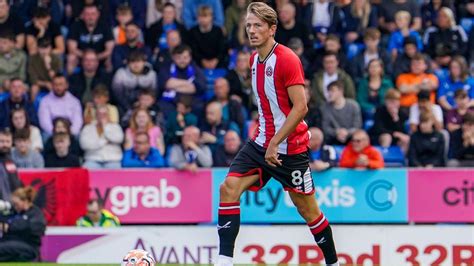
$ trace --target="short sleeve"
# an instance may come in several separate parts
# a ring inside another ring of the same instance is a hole
[[[420,114],[419,113],[419,109],[417,104],[415,104],[410,107],[409,118],[409,123],[412,124],[418,125],[419,123],[419,118]]]
[[[281,71],[281,77],[285,88],[295,85],[304,85],[304,72],[302,64],[299,58],[293,53],[289,52],[287,56],[284,56],[282,61],[279,61],[279,66],[282,70]]]

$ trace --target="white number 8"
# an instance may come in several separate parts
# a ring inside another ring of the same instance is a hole
[[[302,176],[302,172],[300,170],[296,170],[291,173],[292,179],[292,183],[296,186],[298,186],[302,184],[303,180]]]

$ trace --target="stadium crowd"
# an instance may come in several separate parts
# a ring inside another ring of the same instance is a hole
[[[80,0],[0,0],[0,127],[10,130],[14,145],[10,156],[20,168],[65,167],[107,168],[148,167],[171,167],[193,171],[200,167],[227,167],[246,139],[251,138],[258,123],[258,115],[251,86],[249,62],[251,52],[245,30],[246,0]],[[309,111],[306,120],[311,132],[312,169],[320,171],[336,166],[374,169],[388,166],[441,167],[474,166],[474,3],[468,0],[449,1],[441,0],[338,0],[275,0],[268,1],[278,12],[277,42],[290,47],[300,58],[305,71]]]

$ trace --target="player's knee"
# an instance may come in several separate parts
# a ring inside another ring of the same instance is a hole
[[[220,186],[220,196],[221,200],[223,199],[227,201],[235,201],[239,200],[239,193],[236,188],[234,188],[226,179]]]

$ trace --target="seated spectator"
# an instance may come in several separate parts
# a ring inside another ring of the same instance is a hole
[[[311,2],[310,1],[311,8],[308,8],[311,10],[309,19],[311,22],[310,26],[315,36],[315,43],[324,43],[326,39],[330,26],[334,24],[335,16],[337,16],[339,11],[339,7],[335,2],[327,0],[320,0]]]
[[[109,115],[109,121],[113,123],[119,123],[119,115],[117,107],[109,103],[110,96],[109,95],[109,91],[106,86],[102,84],[98,84],[92,91],[92,102],[87,102],[85,106],[84,115],[84,124],[88,124],[96,120],[96,107],[104,105],[107,106]]]
[[[71,122],[66,118],[58,117],[53,120],[53,135],[56,134],[63,133],[67,135],[69,139],[69,153],[70,153],[78,157],[82,155],[82,150],[81,150],[79,142],[75,136],[71,134]],[[46,159],[50,155],[55,153],[55,148],[52,137],[49,137],[44,146],[43,154]]]
[[[226,67],[226,45],[224,36],[222,30],[219,26],[213,24],[213,10],[208,6],[203,5],[198,8],[198,25],[194,26],[188,33],[189,43],[193,52],[193,57],[200,67],[207,69],[223,68]]]
[[[133,22],[137,24],[141,28],[145,28],[145,22],[146,18],[145,18],[147,11],[147,0],[137,0],[131,1],[115,0],[111,0],[108,2],[111,14],[116,14],[119,13],[117,11],[124,6],[129,7],[131,11],[131,15]],[[112,15],[108,18],[110,18],[110,25],[117,25],[119,19],[115,19]]]
[[[362,119],[359,105],[354,100],[344,98],[344,84],[340,81],[333,81],[328,86],[328,101],[321,107],[322,123],[325,136],[327,136],[327,144],[336,145],[344,144],[349,140],[351,135],[358,129],[362,128]]]
[[[154,168],[163,167],[165,164],[164,160],[160,151],[155,148],[151,147],[148,133],[144,132],[137,132],[134,136],[133,147],[125,151],[122,160],[122,167],[129,167]]]
[[[45,157],[45,167],[50,168],[60,168],[77,167],[81,167],[79,156],[74,154],[70,152],[71,140],[69,134],[60,132],[53,134],[52,139],[53,144],[54,148],[54,152],[47,153]]]
[[[216,150],[213,154],[213,167],[229,167],[235,157],[242,147],[242,142],[238,133],[232,130],[230,130],[225,133],[224,138],[224,143],[217,146]]]
[[[344,149],[341,155],[339,166],[344,168],[367,169],[380,169],[384,167],[384,160],[381,154],[377,149],[370,145],[369,137],[365,131],[361,130],[356,130],[353,134],[350,142]]]
[[[417,44],[415,39],[411,37],[405,37],[403,43],[403,53],[398,54],[396,59],[393,63],[393,70],[392,74],[393,80],[395,80],[403,73],[409,73],[411,70],[411,61],[413,57],[418,54],[419,50],[418,52]]]
[[[29,98],[27,94],[27,90],[26,86],[22,80],[17,78],[12,78],[10,81],[9,92],[8,97],[4,100],[0,102],[0,128],[5,128],[11,126],[11,122],[10,117],[13,110],[21,108],[25,110],[30,121],[32,125],[39,125],[38,120],[35,109],[33,105],[29,100]]]
[[[395,21],[397,30],[391,33],[390,38],[388,45],[388,50],[391,54],[393,61],[399,54],[403,53],[403,43],[405,38],[410,37],[416,40],[417,47],[418,51],[423,51],[423,43],[420,35],[417,30],[410,29],[411,16],[409,12],[402,10],[395,13]]]
[[[426,53],[434,58],[436,54],[435,53],[438,47],[446,46],[451,48],[457,55],[465,55],[467,51],[467,47],[468,37],[466,33],[461,26],[457,25],[456,26],[456,22],[453,11],[447,7],[442,7],[438,13],[437,21],[437,25],[431,27],[427,29],[424,34],[424,44],[426,49]]]
[[[328,101],[329,95],[329,84],[335,81],[339,80],[342,84],[344,90],[343,97],[350,99],[355,99],[355,89],[354,84],[350,76],[343,70],[339,68],[339,62],[336,54],[332,53],[328,53],[324,55],[323,61],[323,65],[324,69],[316,73],[312,81],[313,94],[314,94],[318,106],[321,106]]]
[[[0,256],[1,260],[11,262],[15,261],[30,262],[35,261],[40,255],[41,240],[45,233],[46,227],[46,221],[42,210],[34,204],[36,192],[32,186],[18,188],[14,191],[11,197],[12,207],[11,213],[7,217],[6,221],[2,222],[2,237],[0,241]]]
[[[164,137],[162,131],[159,126],[155,125],[147,109],[135,109],[133,113],[129,122],[129,126],[125,132],[125,139],[124,148],[129,149],[133,147],[133,142],[136,133],[141,132],[146,132],[149,136],[150,146],[157,149],[162,155],[165,153]]]
[[[308,126],[309,127],[316,127],[321,128],[322,124],[321,117],[321,111],[319,106],[317,106],[315,97],[312,93],[311,86],[311,82],[309,79],[305,79],[305,87],[304,85],[306,99],[307,101],[308,111],[304,119]]]
[[[13,136],[14,142],[14,148],[11,153],[11,158],[15,163],[18,168],[44,168],[44,161],[42,155],[36,150],[31,148],[30,133],[28,129],[22,129],[15,132]]]
[[[245,121],[246,114],[246,110],[242,106],[241,102],[236,99],[230,97],[230,85],[228,81],[224,78],[217,78],[214,82],[214,100],[218,102],[222,105],[222,117],[223,121],[228,122],[233,122],[238,125],[240,132],[243,130]]]
[[[84,151],[84,162],[83,167],[91,169],[97,169],[101,168],[110,169],[121,168],[122,152],[121,145],[125,136],[119,124],[110,122],[107,106],[99,106],[97,109],[97,121],[84,126],[79,137],[79,140],[81,147]]]
[[[474,166],[474,112],[469,110],[463,117],[463,123],[461,127],[456,130],[452,132],[450,140],[450,149],[448,165],[450,167],[470,167]]]
[[[196,107],[200,105],[199,97],[203,95],[203,93],[206,88],[206,79],[201,69],[192,61],[191,50],[187,45],[180,45],[172,50],[172,63],[159,72],[160,93],[157,96],[162,98],[159,105],[164,107],[163,112],[168,112],[174,110],[174,105],[170,104],[174,102],[175,97],[182,94],[187,95],[192,95],[194,100],[193,107]]]
[[[384,49],[380,49],[379,46],[381,35],[380,31],[375,28],[370,28],[366,30],[363,40],[365,45],[364,50],[354,57],[351,66],[351,73],[354,81],[358,84],[361,79],[366,75],[368,63],[375,59],[383,60],[384,65],[385,74],[390,75],[392,72],[392,62],[390,57]]]
[[[213,152],[218,147],[216,146],[224,143],[224,136],[227,131],[233,130],[240,134],[240,131],[238,126],[235,122],[231,121],[227,121],[223,120],[223,116],[222,112],[223,106],[218,102],[214,101],[207,104],[206,109],[206,118],[201,127],[202,131],[200,142],[209,146]]]
[[[454,95],[458,90],[462,90],[466,91],[466,95],[471,102],[474,107],[474,78],[469,75],[469,71],[468,66],[465,59],[461,56],[455,56],[451,61],[449,65],[449,76],[441,82],[438,93],[438,101],[441,107],[446,111],[448,111],[457,108],[456,103]]]
[[[442,7],[449,7],[453,10],[455,10],[454,6],[454,1],[431,0],[429,1],[425,1],[421,7],[421,11],[423,28],[426,29],[432,26],[436,25],[436,21],[439,12]]]
[[[78,136],[83,123],[81,102],[68,91],[68,82],[65,76],[58,74],[53,78],[52,91],[45,96],[40,103],[38,111],[39,124],[44,133],[48,135],[52,135],[53,125],[53,120],[57,117],[63,117],[68,119],[71,123],[71,131],[74,136]]]
[[[30,121],[24,108],[20,108],[12,110],[10,118],[11,132],[14,134],[18,131],[25,131],[28,133],[30,142],[29,142],[31,150],[42,151],[43,149],[43,145],[41,133],[39,129],[35,126],[30,124]]]
[[[30,96],[31,94],[31,101],[34,103],[39,93],[41,94],[40,98],[41,97],[47,94],[52,88],[52,80],[55,75],[62,72],[63,66],[62,60],[60,55],[53,53],[51,43],[49,39],[44,38],[37,40],[36,48],[37,52],[34,54],[29,56],[28,65],[28,74],[31,87]]]
[[[408,134],[405,124],[408,119],[408,116],[400,110],[400,92],[394,89],[389,89],[385,95],[385,105],[377,108],[374,118],[374,124],[369,133],[372,138],[372,142],[384,147],[388,147],[392,145],[397,145],[401,147],[403,151],[407,151],[410,137]]]
[[[433,115],[434,121],[433,120],[435,130],[439,130],[443,129],[444,123],[442,110],[440,106],[436,104],[432,104],[430,101],[430,92],[421,90],[418,94],[418,102],[410,107],[410,111],[409,120],[411,132],[416,132],[420,123],[420,114],[424,112],[426,113],[430,113]]]
[[[155,90],[157,89],[157,75],[152,66],[147,61],[146,54],[137,50],[130,53],[127,62],[127,66],[118,69],[114,76],[112,83],[112,90],[118,106],[120,113],[124,113],[128,110],[132,108],[133,104],[137,99],[139,91],[144,88]]]
[[[112,59],[113,69],[116,70],[122,67],[126,66],[128,57],[132,51],[140,51],[144,53],[149,60],[147,61],[151,61],[151,52],[149,47],[145,46],[142,39],[142,34],[141,30],[137,24],[132,22],[125,25],[125,43],[115,46],[112,55]]]
[[[416,31],[421,29],[422,22],[421,18],[420,9],[417,2],[413,0],[388,0],[379,5],[378,16],[379,14],[379,27],[386,32],[391,33],[396,30],[395,17],[396,13],[402,10],[406,11],[412,15],[411,29]]]
[[[228,71],[225,77],[228,81],[230,86],[230,91],[231,97],[241,102],[242,104],[249,112],[257,110],[253,94],[251,82],[250,67],[249,65],[250,55],[247,51],[239,51],[237,55],[237,61],[234,69]]]
[[[15,44],[15,37],[12,32],[8,31],[0,32],[0,85],[3,85],[4,87],[8,87],[8,81],[13,78],[18,78],[23,81],[26,81],[27,56],[22,50],[16,49]]]
[[[378,25],[376,8],[371,6],[370,0],[358,0],[356,1],[351,1],[350,4],[346,5],[341,8],[341,12],[339,16],[334,16],[334,21],[330,30],[337,32],[341,35],[343,39],[345,44],[350,44],[356,42],[361,42],[362,37],[358,34],[363,32],[370,28],[374,28]]]
[[[117,7],[116,10],[115,16],[117,24],[115,27],[113,27],[112,31],[114,38],[115,45],[122,45],[126,43],[126,29],[125,29],[127,24],[133,21],[133,14],[131,8],[126,4],[122,4]]]
[[[68,52],[67,61],[67,73],[70,74],[74,72],[74,70],[82,57],[85,50],[90,49],[95,51],[100,62],[105,65],[106,69],[111,70],[112,67],[111,62],[111,56],[114,45],[113,35],[107,23],[99,23],[99,20],[101,13],[97,5],[88,4],[83,7],[81,14],[81,19],[74,22],[70,28],[67,40],[67,48]]]
[[[87,205],[87,213],[76,221],[76,226],[81,227],[116,227],[120,226],[120,221],[115,215],[108,211],[104,209],[104,204],[100,200],[94,199],[90,199]]]
[[[170,144],[175,144],[180,143],[184,128],[191,126],[198,126],[198,120],[197,116],[192,113],[192,100],[191,96],[182,95],[182,96],[178,98],[177,103],[176,111],[172,111],[168,116],[166,124],[166,128],[165,143]]]
[[[334,34],[329,34],[325,39],[322,47],[314,51],[313,58],[313,63],[310,72],[316,72],[322,70],[324,66],[324,57],[328,54],[332,54],[336,55],[338,63],[338,67],[346,72],[350,71],[350,64],[348,60],[344,50],[341,44],[340,38]]]
[[[449,132],[452,132],[461,128],[461,126],[463,123],[463,117],[466,113],[470,112],[474,112],[474,106],[470,106],[471,98],[470,100],[466,91],[462,89],[458,89],[454,94],[455,108],[448,111],[446,115],[446,121],[447,125],[446,127]]]
[[[104,87],[109,88],[111,83],[111,78],[109,74],[99,68],[99,63],[98,54],[94,50],[88,49],[83,52],[82,56],[81,65],[82,67],[80,71],[73,74],[69,77],[70,91],[74,96],[80,100],[83,106],[92,101],[92,92],[95,87],[99,85],[106,86]]]
[[[311,134],[310,143],[309,149],[310,147],[310,158],[311,160],[310,165],[311,169],[319,172],[327,170],[333,167],[337,166],[336,150],[332,146],[328,145],[324,145],[324,137],[323,133],[320,129],[312,126],[309,130]]]
[[[303,43],[304,48],[308,49],[312,49],[312,44],[309,38],[309,34],[308,29],[304,24],[296,19],[296,8],[294,3],[288,2],[283,4],[278,11],[278,21],[277,30],[275,34],[275,40],[283,45],[288,46],[290,39],[295,38],[300,39]]]
[[[24,23],[21,19],[10,7],[9,1],[3,0],[0,3],[0,32],[10,31],[12,35],[14,43],[15,43],[15,47],[19,49],[23,49],[25,44],[25,37],[24,33],[25,33]]]
[[[38,41],[41,39],[49,40],[48,41],[52,46],[52,52],[56,55],[62,56],[65,52],[65,41],[63,36],[61,32],[60,26],[51,20],[51,16],[49,10],[43,7],[36,8],[36,10],[31,21],[32,22],[26,29],[26,47],[29,55],[35,55],[38,51]]]
[[[186,28],[189,29],[197,25],[199,11],[199,7],[205,5],[211,9],[213,13],[213,24],[219,27],[224,27],[224,12],[222,4],[220,0],[201,0],[197,1],[193,0],[183,0],[182,20]]]
[[[313,76],[315,74],[311,72],[312,67],[312,63],[309,57],[305,52],[303,42],[298,38],[291,38],[288,42],[288,46],[299,58],[305,71],[304,75],[307,77]]]
[[[133,114],[135,109],[147,109],[153,123],[159,127],[164,126],[164,119],[165,121],[164,115],[161,111],[159,106],[156,103],[155,90],[147,89],[142,89],[138,95],[138,100],[134,104],[134,109],[127,110],[127,113],[122,116],[121,120],[121,124],[123,128],[129,127],[129,122]]]
[[[424,167],[428,168],[445,166],[445,137],[439,132],[434,130],[435,119],[432,113],[424,112],[420,116],[419,130],[412,134],[410,140],[410,144],[408,152],[408,158],[409,166],[414,167]]]
[[[193,126],[189,126],[184,129],[182,140],[182,144],[174,144],[171,148],[169,158],[169,162],[170,166],[179,170],[185,170],[195,172],[200,167],[211,167],[213,163],[212,158],[212,154],[210,149],[207,145],[199,144],[200,134],[199,128]]]
[[[434,103],[436,91],[438,88],[439,83],[438,79],[435,75],[426,72],[428,68],[425,57],[421,54],[419,54],[414,56],[411,60],[411,73],[404,73],[399,76],[396,81],[396,85],[402,94],[400,102],[402,107],[408,108],[417,102],[417,94],[421,91],[426,91],[430,92],[430,100]]]
[[[182,36],[186,33],[186,29],[184,27],[177,19],[176,8],[174,4],[167,1],[162,7],[162,18],[155,23],[150,26],[147,30],[146,38],[146,42],[147,46],[151,48],[155,56],[161,51],[171,49],[168,45],[167,38],[167,34],[171,31],[176,31],[177,35]]]
[[[159,1],[148,1],[147,11],[146,18],[146,26],[149,27],[154,23],[158,21],[163,15],[162,9],[163,10],[164,3]],[[183,4],[182,0],[168,0],[170,1],[166,1],[166,3],[173,3],[176,9],[176,17],[180,19],[182,18],[182,4]]]
[[[173,63],[172,58],[172,51],[177,47],[182,44],[182,34],[177,30],[169,30],[166,34],[166,43],[168,48],[159,50],[158,54],[156,55],[156,59],[154,64],[154,68],[157,73],[159,73],[160,69],[164,69],[168,67]]]
[[[384,68],[383,61],[379,59],[372,59],[368,64],[367,69],[369,75],[360,81],[357,90],[357,100],[361,108],[362,113],[364,118],[372,118],[377,108],[383,105],[386,92],[391,88],[393,88],[393,84],[391,80],[384,75]]]

